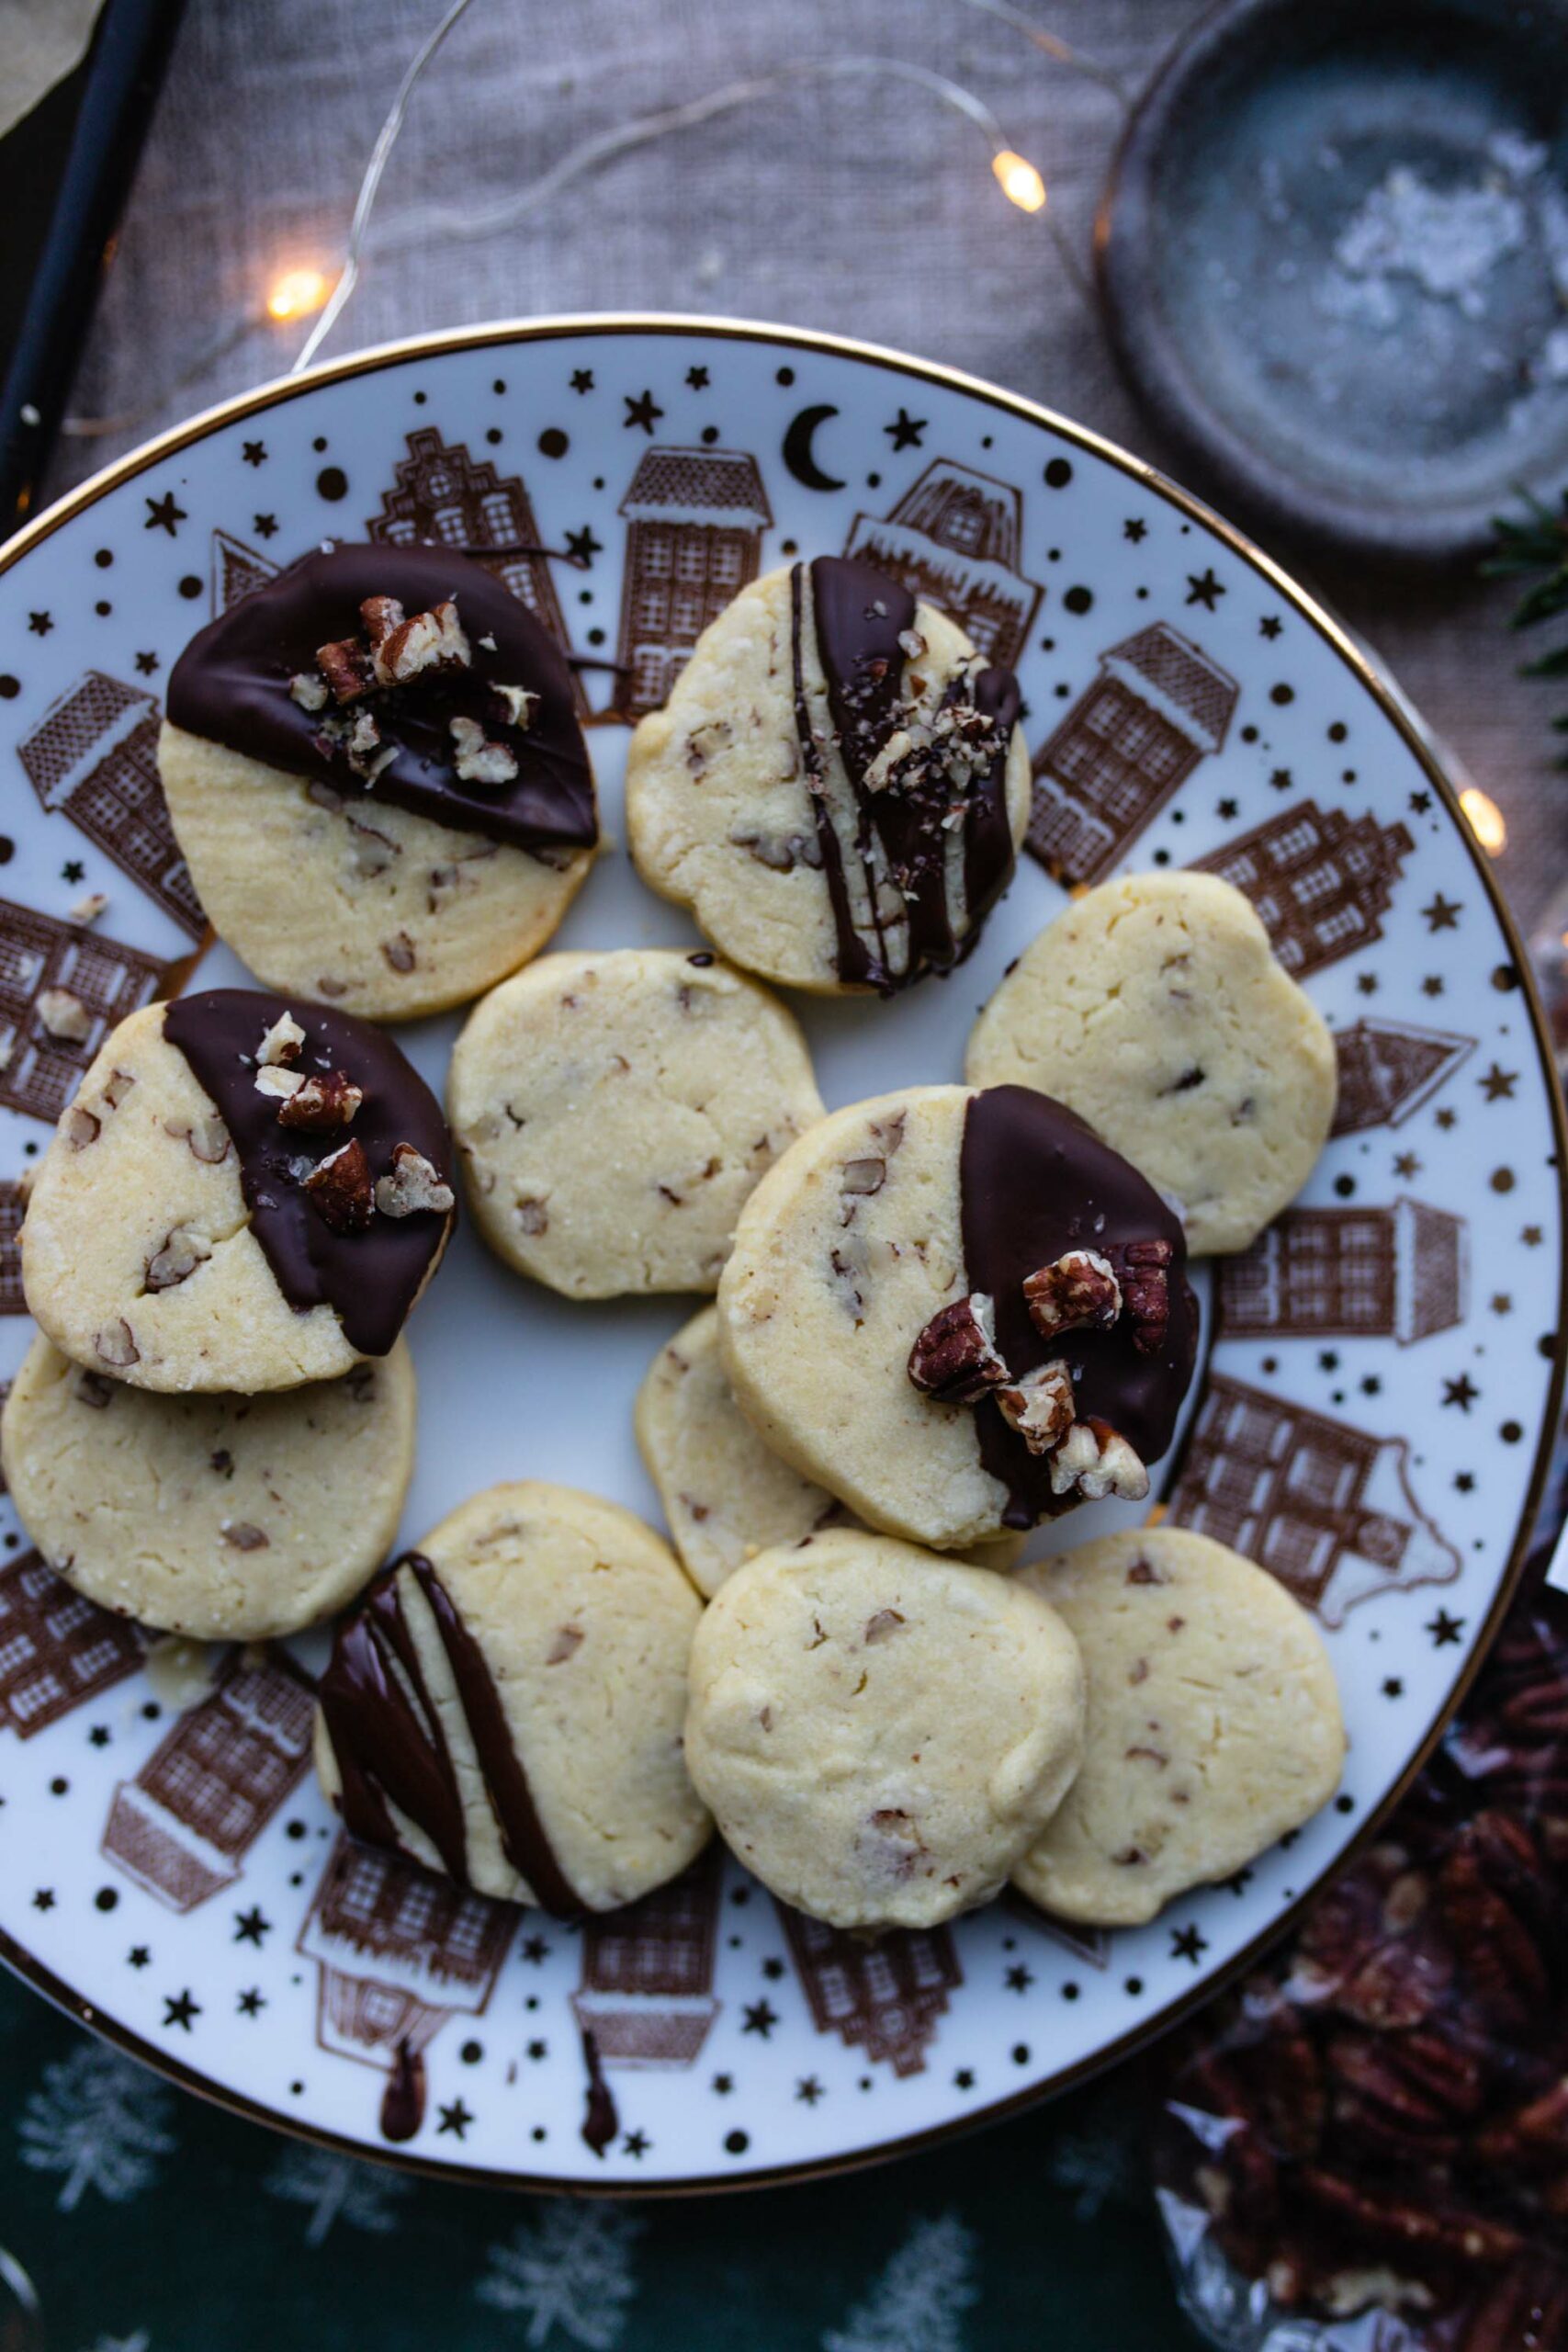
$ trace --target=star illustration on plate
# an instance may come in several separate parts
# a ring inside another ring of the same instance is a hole
[[[271,1931],[272,1924],[265,1916],[259,1906],[253,1906],[247,1911],[235,1913],[235,1929],[232,1940],[251,1942],[259,1948],[265,1935]]]
[[[694,390],[707,389],[709,382],[709,370],[705,366],[694,365],[687,371],[685,381],[688,387]]]
[[[110,1744],[112,1735],[108,1726],[105,1724],[95,1724],[91,1729],[88,1736],[90,1744],[96,1747],[104,1747]]]
[[[1428,810],[1431,805],[1431,795],[1424,790],[1414,790],[1409,794],[1408,806],[1413,813],[1423,814]]]
[[[595,538],[591,526],[585,526],[580,530],[567,532],[565,536],[566,552],[572,560],[582,568],[590,568],[595,554],[603,551],[603,543]]]
[[[247,441],[243,444],[242,454],[243,461],[254,468],[258,467],[265,462],[267,455],[264,442],[258,441]]]
[[[1190,1924],[1182,1929],[1171,1931],[1171,1958],[1186,1958],[1195,1966],[1199,1965],[1201,1953],[1208,1949],[1208,1939],[1202,1936],[1196,1924]]]
[[[1434,998],[1444,993],[1444,982],[1439,975],[1427,975],[1422,980],[1421,985],[1422,994]]]
[[[798,2100],[813,2107],[824,2095],[823,2088],[818,2080],[814,2075],[797,2080],[795,2096]]]
[[[1200,605],[1211,612],[1216,611],[1218,598],[1227,592],[1224,584],[1220,582],[1211,565],[1201,575],[1188,575],[1188,593],[1185,602],[1189,605]]]
[[[1147,535],[1147,525],[1145,521],[1138,517],[1125,519],[1123,526],[1123,537],[1128,541],[1135,544],[1144,540]]]
[[[537,1936],[526,1939],[520,1948],[523,1958],[535,1964],[540,1963],[547,1958],[549,1947],[546,1939]]]
[[[266,2005],[265,1997],[256,1986],[241,1992],[237,1999],[237,2013],[251,2018],[256,2017]]]
[[[143,1969],[151,1963],[152,1956],[150,1948],[143,1946],[138,1946],[131,1949],[128,1955],[128,1964],[138,1971]]]
[[[622,395],[626,413],[622,423],[626,429],[641,426],[651,437],[656,421],[663,416],[664,413],[655,402],[650,390],[645,390],[638,397]]]
[[[966,2067],[956,2070],[953,2078],[954,2087],[964,2090],[972,2089],[975,2080],[975,2075],[972,2069]]]
[[[1513,1309],[1513,1301],[1510,1295],[1502,1293],[1493,1294],[1490,1302],[1490,1308],[1493,1313],[1501,1317],[1510,1314]]]
[[[1451,1615],[1440,1607],[1434,1618],[1427,1623],[1424,1628],[1431,1637],[1435,1647],[1456,1645],[1460,1643],[1466,1621]]]
[[[56,1897],[52,1889],[41,1888],[36,1891],[32,1900],[33,1907],[40,1912],[46,1912],[55,1907]]]
[[[1359,993],[1369,997],[1376,993],[1380,985],[1377,976],[1371,972],[1365,972],[1358,975],[1356,986]]]
[[[1487,1072],[1476,1081],[1482,1088],[1486,1100],[1490,1102],[1506,1099],[1512,1099],[1519,1073],[1504,1070],[1497,1062],[1494,1061]]]
[[[770,2037],[773,2028],[778,2021],[778,2016],[765,1998],[758,2003],[744,2006],[742,2032],[755,2033],[764,2040]]]
[[[154,675],[160,667],[159,656],[153,651],[138,651],[134,657],[136,670],[141,674],[147,676]]]
[[[73,859],[65,862],[61,868],[61,880],[73,885],[79,885],[85,878],[85,868],[81,861]]]
[[[201,2005],[196,2002],[187,1986],[176,1996],[164,1996],[165,2013],[164,2024],[165,2030],[177,2026],[189,2034],[194,2018],[202,2013]]]
[[[1457,1114],[1450,1106],[1445,1106],[1434,1114],[1434,1123],[1439,1130],[1446,1132],[1452,1129],[1457,1124]]]
[[[143,526],[148,529],[164,528],[173,539],[176,535],[178,523],[186,518],[186,511],[178,506],[174,492],[168,492],[158,501],[147,495],[144,500],[148,511]]]
[[[253,518],[253,527],[263,539],[268,539],[277,532],[278,526],[276,516],[271,514],[256,513]]]
[[[1389,1677],[1384,1679],[1382,1685],[1382,1694],[1390,1699],[1396,1699],[1403,1695],[1404,1686],[1402,1679],[1396,1677]]]
[[[592,369],[580,368],[572,372],[570,380],[570,388],[575,394],[585,395],[594,388],[594,377]]]
[[[896,421],[884,426],[883,430],[890,438],[895,453],[909,447],[920,447],[928,420],[914,420],[901,405]]]
[[[1007,1988],[1021,1995],[1028,1990],[1034,1981],[1032,1972],[1024,1964],[1017,1963],[1008,1969],[1005,1974],[1005,1982]]]
[[[48,636],[54,625],[51,615],[46,610],[40,611],[30,611],[28,616],[28,628],[30,632],[40,637]]]
[[[1457,928],[1459,916],[1461,910],[1461,902],[1447,900],[1438,890],[1430,904],[1419,910],[1431,933]]]
[[[533,2061],[541,2061],[547,2055],[547,2045],[544,2041],[536,2039],[529,2041],[526,2047],[526,2056]]]
[[[1292,771],[1287,767],[1279,767],[1271,771],[1269,781],[1274,789],[1282,791],[1290,788],[1293,780]]]
[[[1543,1237],[1543,1230],[1540,1226],[1529,1225],[1521,1228],[1519,1239],[1524,1246],[1533,1248],[1540,1246]]]
[[[1259,634],[1269,639],[1278,639],[1282,632],[1282,622],[1279,616],[1264,616],[1259,622]]]
[[[733,2091],[733,2079],[728,2073],[721,2073],[715,2075],[712,2079],[710,2087],[716,2095],[726,2096]]]
[[[1480,1396],[1480,1390],[1471,1380],[1468,1373],[1462,1373],[1456,1378],[1444,1380],[1442,1403],[1444,1407],[1456,1406],[1468,1414],[1472,1404]]]
[[[437,2136],[451,2134],[461,2140],[465,2138],[468,2125],[476,2120],[460,2098],[449,2105],[440,2106]]]
[[[1393,1173],[1404,1179],[1412,1179],[1418,1173],[1423,1164],[1416,1153],[1405,1151],[1395,1155],[1393,1163]]]
[[[1475,1484],[1474,1475],[1468,1471],[1461,1471],[1454,1476],[1453,1486],[1457,1491],[1467,1493],[1473,1490]]]
[[[775,1955],[770,1955],[761,1962],[761,1971],[765,1978],[775,1981],[783,1977],[785,1972],[784,1963],[782,1959]]]
[[[647,2152],[651,2143],[647,2135],[638,2129],[625,2135],[622,2144],[624,2154],[639,2158]]]
[[[1254,1877],[1254,1871],[1250,1866],[1246,1866],[1222,1883],[1227,1891],[1238,1897],[1243,1894]]]
[[[1216,805],[1216,816],[1223,820],[1233,820],[1238,812],[1238,804],[1234,798],[1226,797],[1220,800]]]

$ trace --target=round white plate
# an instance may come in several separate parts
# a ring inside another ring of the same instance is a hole
[[[123,461],[37,522],[0,557],[0,728],[8,771],[0,862],[0,1374],[28,1340],[15,1270],[16,1187],[107,1023],[192,967],[197,916],[164,816],[152,752],[163,680],[195,626],[323,537],[406,536],[570,551],[513,562],[513,584],[605,669],[582,671],[607,833],[617,842],[626,730],[605,706],[660,700],[682,647],[745,578],[794,555],[861,548],[949,607],[1021,676],[1038,771],[1037,842],[1070,882],[1128,865],[1210,864],[1247,888],[1341,1041],[1340,1125],[1296,1210],[1207,1287],[1212,1348],[1158,1508],[1248,1551],[1314,1607],[1330,1642],[1352,1740],[1342,1796],[1293,1841],[1138,1932],[1083,1938],[1005,1903],[942,1931],[862,1945],[795,1917],[716,1857],[671,1894],[581,1930],[473,1900],[342,1843],[306,1768],[310,1651],[260,1666],[234,1656],[194,1713],[160,1707],[135,1633],[58,1585],[7,1521],[0,1563],[0,1950],[33,1982],[167,2074],[289,2130],[464,2176],[637,2190],[780,2177],[901,2147],[1057,2086],[1156,2030],[1273,1932],[1397,1792],[1457,1699],[1506,1600],[1555,1417],[1563,1210],[1556,1100],[1516,940],[1447,786],[1392,695],[1335,627],[1233,531],[1132,459],[1009,394],[895,356],[776,328],[621,318],[495,328],[378,351],[242,399]],[[634,1389],[689,1301],[572,1307],[508,1274],[463,1230],[412,1332],[421,1386],[420,1454],[405,1538],[494,1479],[543,1474],[658,1513],[630,1433]],[[960,1074],[966,1029],[1007,966],[1063,902],[1063,883],[1028,857],[968,966],[892,1001],[802,1005],[829,1102]],[[558,944],[606,947],[693,937],[613,850],[571,910]],[[39,989],[63,979],[102,1016],[81,1049],[51,1046],[29,1010]],[[393,2148],[382,2125],[398,2047],[420,2052],[425,2100],[417,2133]],[[583,2139],[585,2024],[601,2050],[620,2126],[602,2157]],[[412,1057],[439,1086],[457,1019],[403,1032]],[[63,920],[86,889],[111,902],[89,934]],[[207,949],[203,984],[243,977],[226,949]],[[1108,1514],[1085,1510],[1046,1543],[1094,1533]]]

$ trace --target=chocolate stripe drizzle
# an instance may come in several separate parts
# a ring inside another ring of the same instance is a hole
[[[940,748],[924,756],[923,774],[894,778],[879,792],[867,789],[867,773],[911,714],[905,700],[905,638],[915,626],[916,600],[904,587],[867,565],[842,558],[818,558],[810,566],[812,624],[826,686],[832,737],[854,804],[852,852],[866,914],[857,922],[843,837],[831,808],[825,734],[814,718],[804,664],[805,568],[797,563],[790,573],[794,718],[836,930],[836,967],[841,979],[890,994],[931,971],[949,971],[973,949],[985,916],[1010,877],[1016,861],[1005,798],[1010,734],[1021,709],[1017,682],[1008,670],[966,668],[950,679],[939,707],[942,713],[971,707],[990,720],[988,760],[967,785],[946,767]],[[959,842],[946,820],[959,811]]]
[[[1103,1420],[1127,1440],[1148,1465],[1166,1453],[1192,1374],[1198,1337],[1197,1307],[1185,1275],[1185,1240],[1180,1222],[1142,1176],[1066,1106],[1032,1090],[1010,1085],[977,1091],[967,1106],[961,1155],[961,1225],[968,1286],[994,1298],[998,1348],[1016,1377],[1059,1355],[1072,1368],[1077,1418]],[[1082,1330],[1048,1340],[1035,1330],[1021,1288],[1028,1274],[1075,1249],[1111,1254],[1120,1244],[1162,1238],[1172,1243],[1167,1343],[1156,1356],[1138,1352],[1126,1317],[1109,1330]],[[1005,1524],[1022,1529],[1069,1506],[1051,1491],[1048,1457],[1032,1455],[989,1397],[975,1408],[984,1465],[1010,1491]]]
[[[351,1138],[363,1146],[374,1178],[389,1171],[396,1144],[410,1143],[449,1182],[450,1138],[436,1100],[389,1037],[367,1020],[262,991],[220,989],[175,999],[164,1010],[164,1036],[181,1052],[221,1117],[239,1158],[243,1193],[252,1216],[252,1228],[288,1304],[301,1313],[324,1303],[335,1310],[350,1344],[365,1355],[385,1355],[397,1339],[451,1220],[429,1210],[393,1219],[378,1213],[361,1231],[337,1232],[326,1224],[300,1181],[321,1159]],[[256,1091],[254,1055],[265,1032],[288,1010],[307,1033],[297,1067],[310,1075],[335,1068],[364,1089],[364,1100],[351,1126],[322,1135],[279,1125],[276,1101]]]
[[[167,714],[176,726],[292,775],[324,781],[346,798],[387,801],[446,826],[527,850],[592,846],[598,837],[592,779],[564,654],[502,581],[461,553],[430,547],[342,546],[310,555],[245,597],[198,632],[179,658],[168,682]],[[470,670],[424,673],[406,686],[379,690],[350,710],[369,707],[395,757],[367,786],[322,731],[323,712],[308,713],[289,695],[291,677],[314,673],[319,647],[361,634],[360,605],[371,596],[391,596],[412,616],[451,597],[473,651]],[[473,786],[457,779],[449,720],[456,716],[472,717],[518,760],[518,775],[504,786]],[[510,725],[496,686],[521,686],[538,696],[525,729]]]
[[[430,1607],[455,1683],[507,1858],[542,1907],[559,1918],[580,1917],[583,1908],[549,1846],[497,1690],[480,1648],[463,1621],[429,1558],[412,1551],[381,1573],[340,1630],[319,1691],[342,1782],[340,1811],[350,1833],[375,1845],[400,1847],[391,1805],[425,1833],[452,1878],[468,1884],[467,1833],[455,1765],[423,1671],[398,1585],[403,1572],[412,1575]]]

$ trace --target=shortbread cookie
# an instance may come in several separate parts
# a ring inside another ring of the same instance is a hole
[[[1148,1468],[1167,1450],[1193,1366],[1197,1326],[1179,1223],[1139,1174],[1062,1106],[1022,1088],[923,1087],[834,1112],[788,1150],[747,1203],[717,1295],[725,1367],[743,1411],[771,1446],[875,1527],[939,1547],[958,1548],[1111,1493],[1135,1500],[1148,1491]]]
[[[685,1751],[692,1776],[732,1851],[784,1901],[840,1928],[929,1927],[988,1900],[1061,1803],[1080,1760],[1084,1702],[1082,1671],[1071,1636],[1026,1586],[860,1530],[829,1530],[793,1546],[768,1550],[730,1577],[704,1614],[693,1646]]]
[[[1263,923],[1243,893],[1217,876],[1194,871],[1132,875],[1106,883],[1068,906],[1031,946],[984,1010],[972,1033],[965,1074],[973,1085],[1026,1084],[1070,1105],[1179,1207],[1193,1255],[1241,1250],[1292,1199],[1312,1170],[1331,1129],[1337,1068],[1332,1035],[1312,1002],[1275,959]]]
[[[704,951],[636,949],[547,956],[494,990],[472,1012],[452,1056],[447,1102],[475,1219],[486,1240],[507,1263],[570,1297],[715,1288],[743,1200],[781,1151],[822,1113],[805,1043],[795,1019],[769,994]]]
[[[771,1451],[737,1405],[720,1356],[716,1309],[705,1307],[659,1351],[638,1391],[635,1411],[636,1434],[645,1462],[657,1487],[676,1549],[698,1590],[710,1597],[734,1569],[766,1548],[795,1543],[829,1524],[846,1522],[850,1516],[832,1496]],[[1005,1572],[1014,1565],[1023,1539],[1009,1534],[968,1549],[973,1564]]]
[[[1146,1528],[1109,1536],[1020,1570],[1018,1577],[1060,1613],[1078,1642],[1088,1682],[1088,1721],[1082,1769],[1061,1809],[1014,1870],[1014,1884],[1051,1914],[1108,1928],[1146,1922],[1180,1891],[1228,1877],[1325,1804],[1339,1781],[1346,1744],[1334,1674],[1317,1627],[1275,1577],[1213,1540],[1179,1529]]]
[[[196,636],[173,670],[158,759],[172,820],[199,895],[217,930],[270,986],[378,1019],[406,1018],[467,1001],[523,962],[549,938],[586,875],[598,837],[592,778],[563,654],[502,581],[466,557],[435,548],[344,546],[310,555],[231,606]]]
[[[395,1045],[373,1025],[331,1010],[256,991],[221,989],[142,1008],[111,1033],[90,1067],[41,1163],[28,1203],[21,1246],[27,1305],[55,1345],[87,1368],[147,1389],[259,1392],[340,1376],[363,1357],[387,1355],[446,1246],[455,1210],[449,1142],[437,1103]]]
[[[41,1335],[35,1340],[6,1398],[0,1433],[6,1486],[31,1541],[60,1576],[99,1605],[192,1639],[256,1640],[295,1633],[340,1609],[380,1566],[394,1538],[414,1460],[415,1385],[411,1356],[403,1340],[380,1363],[361,1364],[343,1377],[269,1396],[157,1396],[75,1365]]]
[[[492,1487],[464,1503],[380,1577],[340,1632],[321,1690],[316,1759],[324,1788],[355,1837],[395,1848],[485,1894],[570,1916],[627,1905],[679,1873],[705,1843],[712,1826],[685,1771],[682,1741],[688,1657],[701,1606],[667,1546],[626,1510],[566,1487],[528,1480]]]
[[[953,620],[863,561],[826,557],[774,571],[746,588],[702,636],[664,710],[643,718],[634,737],[627,765],[627,815],[633,859],[649,887],[688,907],[717,947],[762,977],[815,991],[895,990],[961,961],[1010,877],[1029,812],[1031,783],[1016,679],[985,662]]]

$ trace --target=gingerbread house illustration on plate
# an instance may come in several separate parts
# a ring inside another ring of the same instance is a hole
[[[863,2048],[872,2060],[887,2060],[899,2077],[920,2072],[950,1995],[962,1983],[962,1969],[953,1939],[945,1926],[928,1930],[894,1930],[874,1941],[863,1941],[775,1902],[795,1969],[818,2032],[836,2031],[848,2046]]]
[[[89,671],[53,704],[18,747],[18,757],[44,809],[62,812],[190,935],[199,938],[206,921],[170,821],[155,758],[161,712],[153,696],[96,671]]]
[[[1396,1127],[1421,1107],[1463,1063],[1477,1043],[1473,1038],[1389,1020],[1362,1018],[1335,1035],[1338,1084],[1332,1134],[1338,1136],[1387,1125]]]
[[[599,2060],[606,2067],[684,2067],[695,2063],[720,2006],[712,1992],[721,1867],[717,1848],[711,1847],[681,1878],[621,1910],[588,1917],[583,1926],[581,1982],[570,2003],[580,2028],[592,2037]]]
[[[1298,803],[1193,865],[1193,870],[1214,872],[1241,890],[1258,910],[1279,961],[1297,978],[1378,940],[1403,861],[1414,849],[1412,838],[1403,823],[1382,826],[1369,813],[1351,818],[1339,810],[1322,811],[1311,799]]]
[[[1217,1373],[1212,1375],[1168,1509],[1168,1521],[1210,1535],[1266,1567],[1329,1626],[1339,1624],[1348,1608],[1376,1591],[1453,1579],[1460,1573],[1461,1556],[1416,1502],[1408,1479],[1408,1444],[1403,1438],[1379,1438]]]
[[[132,1674],[142,1662],[144,1643],[133,1623],[107,1611],[66,1585],[33,1550],[6,1560],[0,1567],[0,1726],[9,1725],[23,1739],[35,1736],[81,1703]]]
[[[1043,590],[1020,570],[1022,530],[1021,498],[1017,489],[953,461],[937,458],[883,519],[857,513],[846,540],[844,555],[858,557],[897,580],[906,590],[947,612],[966,632],[977,650],[998,666],[1016,666]]]
[[[278,574],[279,565],[222,528],[214,528],[211,537],[210,610],[215,618]]]
[[[1309,1207],[1286,1211],[1244,1252],[1215,1261],[1218,1325],[1228,1337],[1391,1336],[1405,1346],[1463,1320],[1468,1267],[1464,1220],[1403,1195],[1390,1206]]]
[[[27,1202],[21,1183],[14,1179],[0,1180],[0,1315],[17,1315],[28,1312],[22,1284],[18,1236]]]
[[[165,969],[156,959],[101,934],[0,899],[0,1104],[52,1123],[61,1115],[108,1029],[159,993]],[[58,988],[74,996],[92,1017],[87,1037],[78,1044],[49,1035],[35,1010],[41,992]]]
[[[718,449],[653,447],[644,451],[619,510],[627,526],[618,647],[617,715],[630,720],[662,706],[702,631],[760,571],[761,536],[773,518],[757,463],[749,454]]]
[[[231,1657],[209,1697],[181,1716],[132,1781],[120,1783],[115,1794],[101,1847],[106,1857],[175,1911],[187,1912],[241,1878],[245,1854],[308,1769],[315,1702],[310,1684],[281,1652],[247,1666]]]
[[[1202,757],[1222,750],[1240,692],[1235,681],[1195,644],[1168,623],[1156,622],[1102,653],[1099,676],[1074,705],[1033,761],[1033,801],[1025,846],[1053,875],[1071,887],[1101,879],[1168,801]]]
[[[338,1838],[299,1938],[297,1949],[320,1965],[317,2038],[321,2049],[387,2071],[389,2079],[382,2129],[389,2138],[409,2138],[418,2120],[389,2113],[394,2093],[412,2086],[415,2099],[423,2098],[423,2053],[452,2014],[481,2014],[487,2007],[517,1923],[516,1910],[473,1894],[398,1855]]]
[[[520,477],[501,478],[492,461],[474,459],[464,444],[446,444],[437,429],[427,426],[406,435],[407,457],[396,466],[394,485],[384,493],[380,512],[366,523],[369,539],[401,546],[434,544],[472,554],[501,580],[564,650],[569,647],[568,632],[529,497]],[[581,713],[588,707],[579,684],[574,687]]]

